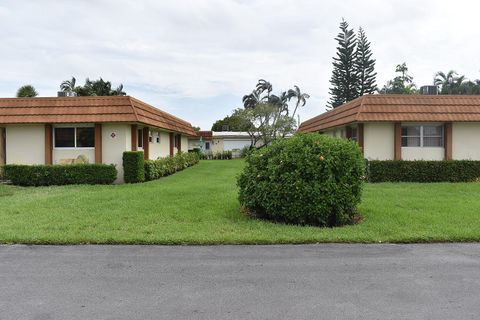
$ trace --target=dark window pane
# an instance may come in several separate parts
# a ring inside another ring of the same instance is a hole
[[[205,142],[205,148],[206,150],[210,150],[210,142]]]
[[[55,147],[59,148],[70,147],[75,147],[75,129],[73,128],[56,128],[55,127],[54,132]]]
[[[402,137],[402,147],[419,147],[420,145],[420,137]]]
[[[420,126],[404,126],[406,127],[402,127],[402,136],[420,136]]]
[[[424,147],[442,147],[443,145],[443,139],[440,137],[424,137],[423,144]]]
[[[94,128],[92,127],[79,128],[81,127],[77,128],[76,129],[76,133],[77,147],[79,148],[94,147]]]
[[[442,127],[441,125],[439,126],[424,126],[423,128],[423,132],[424,136],[437,136],[437,137],[442,135]]]
[[[138,129],[138,135],[137,133],[138,141],[138,147],[144,148],[143,147],[143,131],[142,129]]]

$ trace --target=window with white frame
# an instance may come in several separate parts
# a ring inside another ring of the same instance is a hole
[[[444,133],[443,129],[443,125],[406,125],[402,126],[402,147],[443,147]]]
[[[95,134],[94,127],[54,127],[54,148],[94,148],[95,140]]]
[[[156,143],[160,143],[160,132],[156,132]]]

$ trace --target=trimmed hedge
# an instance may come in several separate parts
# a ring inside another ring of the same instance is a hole
[[[480,161],[464,160],[436,161],[414,161],[392,160],[385,161],[373,160],[368,162],[367,173],[368,182],[467,182],[478,181],[480,178]]]
[[[9,164],[4,166],[5,174],[6,179],[10,180],[12,184],[23,186],[42,186],[57,185],[80,184],[111,184],[117,178],[117,171],[114,165],[98,164],[83,164],[61,165],[21,165]]]
[[[124,180],[127,183],[136,183],[145,181],[144,162],[145,164],[144,155],[144,151],[127,151],[123,153],[123,158]]]
[[[167,176],[191,166],[196,165],[199,161],[199,154],[195,152],[188,153],[184,153],[180,152],[173,157],[169,157],[161,158],[157,160],[147,160],[144,165],[145,171],[145,180],[149,181],[158,179],[164,176]]]
[[[281,222],[297,224],[308,224],[320,226],[337,226],[351,222],[356,212],[356,208],[360,201],[365,169],[364,162],[360,150],[355,142],[344,139],[337,139],[316,133],[299,134],[287,139],[280,139],[267,146],[249,153],[246,158],[246,167],[238,179],[239,193],[239,199],[246,213],[255,217],[263,218]]]

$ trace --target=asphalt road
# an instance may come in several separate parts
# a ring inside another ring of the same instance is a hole
[[[0,319],[34,319],[38,320],[59,319],[209,319],[436,319],[480,319],[480,244],[378,245],[335,245],[262,246],[207,246],[203,247],[175,246],[0,246]]]

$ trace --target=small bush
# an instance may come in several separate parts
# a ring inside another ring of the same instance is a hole
[[[203,154],[202,154],[200,158],[203,160],[229,160],[233,158],[233,154],[232,151],[223,151],[221,152],[217,152],[215,153],[211,152],[207,152]]]
[[[114,165],[98,164],[84,164],[62,165],[18,165],[10,164],[5,166],[5,173],[6,179],[10,180],[14,185],[27,186],[42,186],[57,185],[80,184],[111,184],[117,178],[117,171]]]
[[[480,177],[480,161],[462,160],[440,161],[404,161],[400,160],[386,161],[376,161],[368,161],[368,167],[367,174],[369,182],[466,182],[477,181]]]
[[[361,153],[356,143],[349,140],[337,139],[315,133],[296,135],[288,139],[281,139],[266,147],[251,152],[246,158],[246,165],[243,172],[238,178],[239,194],[240,203],[244,206],[246,212],[254,216],[281,222],[297,224],[308,224],[320,226],[337,226],[350,222],[356,211],[356,207],[360,201],[361,193],[363,184],[364,164]]]
[[[145,161],[145,180],[148,181],[158,179],[164,176],[170,175],[176,172],[184,169],[198,163],[199,161],[199,154],[195,152],[189,153],[179,153],[172,157],[168,157],[162,158],[155,160],[151,160]]]
[[[126,183],[136,183],[145,181],[144,162],[144,155],[143,151],[127,151],[123,153],[123,159],[124,179]]]

